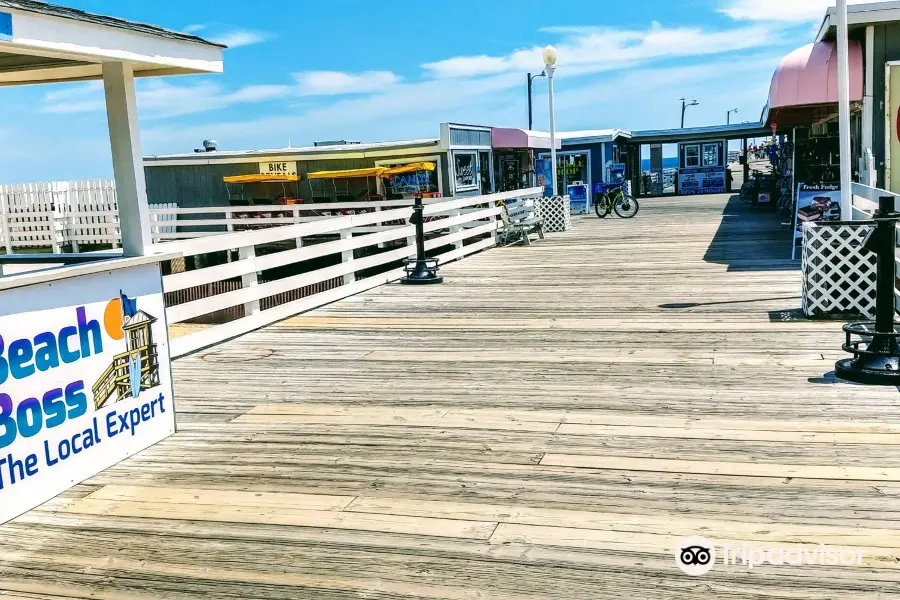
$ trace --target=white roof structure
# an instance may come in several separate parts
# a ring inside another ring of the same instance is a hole
[[[851,4],[847,6],[848,16],[848,27],[887,22],[900,21],[900,1],[893,0],[889,1],[873,2],[862,4]],[[829,7],[816,37],[816,42],[822,41],[832,33],[836,27],[836,7]]]
[[[191,35],[33,0],[0,0],[0,86],[7,85],[102,79],[102,62],[120,61],[130,63],[135,76],[147,76],[198,73],[222,73],[223,67],[222,46]]]
[[[181,164],[221,164],[254,162],[261,158],[272,161],[291,161],[307,159],[313,160],[331,158],[359,158],[393,156],[407,152],[414,154],[424,151],[439,151],[440,140],[435,138],[418,139],[381,142],[269,149],[199,152],[182,153],[144,157],[144,164],[148,167]]]
[[[632,132],[618,129],[600,129],[598,130],[582,130],[563,132],[558,132],[557,137],[567,143],[601,143],[614,141],[617,137],[632,138]]]
[[[194,36],[112,17],[99,15],[34,0],[0,0],[0,86],[92,80],[103,79],[124,257],[146,256],[152,243],[138,122],[135,77],[199,73],[219,73],[223,71],[223,47]]]

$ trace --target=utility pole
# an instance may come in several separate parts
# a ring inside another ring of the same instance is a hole
[[[736,107],[735,109],[729,110],[727,114],[727,125],[730,125],[730,117],[731,113],[735,113],[736,114],[738,113],[738,109]]]
[[[686,103],[686,98],[681,98],[682,103],[681,126],[682,130],[684,128],[685,114],[687,107],[700,105],[698,101],[694,100],[690,103]]]
[[[528,107],[528,130],[531,130],[533,126],[532,95],[533,81],[536,78],[546,76],[546,71],[543,71],[539,74],[534,76],[530,73],[527,73],[527,85]]]

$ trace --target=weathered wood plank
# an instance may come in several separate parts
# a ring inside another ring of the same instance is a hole
[[[897,390],[844,385],[829,375],[843,339],[838,322],[798,319],[800,275],[790,256],[790,231],[776,219],[720,197],[650,200],[635,221],[578,219],[574,230],[530,246],[496,249],[444,267],[445,285],[426,288],[382,286],[177,361],[173,366],[179,433],[1,528],[4,544],[0,569],[0,593],[23,598],[194,599],[535,599],[658,598],[688,600],[707,595],[737,600],[887,598],[900,586],[900,447],[900,395]],[[687,578],[674,566],[673,545],[691,533],[719,542],[841,544],[863,550],[863,568],[781,565],[739,569],[720,565],[702,579]]]

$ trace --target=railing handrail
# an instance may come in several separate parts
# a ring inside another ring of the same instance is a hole
[[[407,199],[376,201],[329,202],[289,204],[252,205],[248,206],[218,206],[183,208],[179,207],[169,208],[150,208],[150,215],[170,214],[179,215],[212,214],[242,212],[246,213],[257,212],[307,212],[317,210],[340,210],[366,208],[400,207],[413,206],[415,199]],[[449,200],[447,197],[423,199],[423,204],[427,205]]]
[[[240,279],[240,287],[227,286],[212,295],[191,296],[166,310],[168,324],[177,323],[224,310],[244,309],[238,318],[171,340],[171,354],[176,357],[213,345],[276,321],[398,279],[405,274],[399,263],[414,254],[414,229],[408,222],[413,209],[404,207],[384,211],[338,216],[301,224],[219,234],[185,241],[154,244],[149,248],[154,252],[176,252],[188,256],[228,250],[238,252],[229,262],[163,276],[163,288],[168,293],[197,288],[223,281]],[[497,201],[542,196],[543,188],[535,188],[481,196],[445,198],[427,205],[425,212],[432,216],[424,222],[424,231],[431,234],[425,241],[426,250],[442,252],[436,257],[443,263],[495,246],[501,209]],[[281,278],[263,281],[259,273],[316,259],[326,256],[339,256],[340,262],[312,270],[298,269]],[[325,284],[326,289],[300,295],[275,306],[262,307],[266,298],[317,288]],[[257,255],[256,246],[281,241],[296,241],[296,248],[288,244],[273,252]],[[376,233],[364,232],[354,235],[361,226],[391,221],[401,221]],[[302,244],[302,237],[329,233],[338,239],[308,245]],[[372,253],[358,253],[354,251],[377,246],[382,250]],[[386,245],[406,240],[404,244],[394,248]],[[364,279],[356,279],[359,272],[368,272]]]
[[[174,252],[189,256],[299,238],[307,236],[329,234],[352,228],[395,220],[408,220],[412,213],[411,207],[384,211],[322,218],[314,221],[293,225],[236,232],[223,232],[215,235],[170,242],[156,243],[148,247],[149,253],[161,253]],[[515,198],[527,198],[539,196],[543,193],[543,188],[536,187],[527,189],[480,196],[472,196],[444,198],[442,202],[426,205],[425,216],[438,214],[460,208]]]

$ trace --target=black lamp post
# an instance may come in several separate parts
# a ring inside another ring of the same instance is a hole
[[[527,85],[528,107],[528,129],[531,130],[533,125],[532,102],[532,93],[533,79],[546,76],[546,71],[542,71],[539,75],[532,75],[531,73],[527,73]]]
[[[404,260],[406,276],[401,279],[401,284],[414,285],[438,284],[443,282],[443,277],[437,274],[439,266],[437,258],[425,258],[424,221],[424,208],[421,195],[417,195],[409,222],[415,226],[416,236],[416,258]]]
[[[684,126],[686,108],[692,106],[696,106],[700,104],[695,99],[690,103],[686,103],[686,98],[681,98],[682,104],[681,123],[681,127],[683,130]]]
[[[735,113],[736,114],[738,113],[738,109],[736,107],[735,109],[729,110],[727,114],[727,125],[730,125],[730,117],[731,113]]]
[[[849,324],[843,327],[847,342],[842,346],[843,350],[853,354],[855,358],[838,361],[835,366],[835,373],[838,378],[862,384],[900,386],[900,335],[894,322],[895,304],[895,273],[896,227],[900,217],[900,213],[895,212],[894,196],[879,198],[879,208],[872,217],[876,224],[863,245],[863,250],[877,254],[876,296],[875,321]]]

